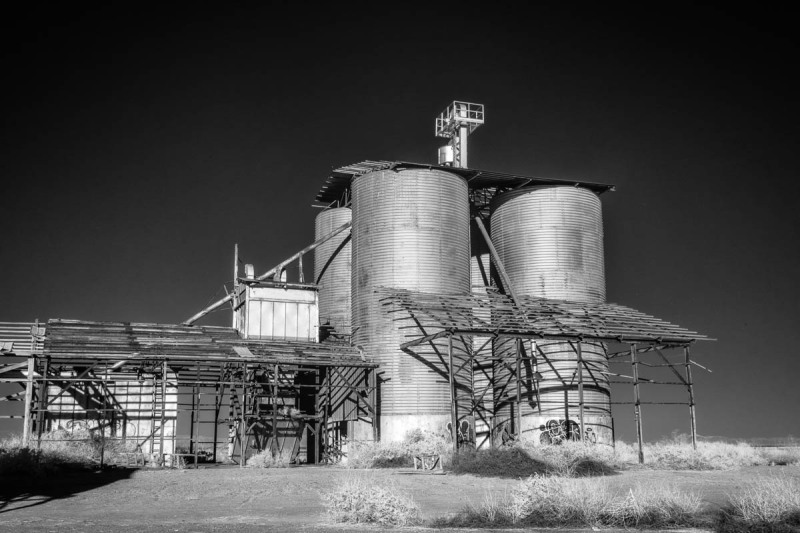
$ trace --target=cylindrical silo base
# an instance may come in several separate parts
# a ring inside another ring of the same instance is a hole
[[[581,439],[580,420],[577,416],[572,416],[568,419],[560,418],[551,415],[547,416],[522,416],[522,440],[531,443],[535,446],[553,444],[559,444],[565,441],[583,441],[589,444],[613,445],[614,441],[612,416],[584,416],[584,422],[583,439]]]
[[[413,430],[420,430],[440,435],[446,435],[449,433],[448,426],[451,420],[450,415],[436,414],[395,414],[381,416],[380,421],[380,440],[383,442],[396,442],[403,441],[408,433]]]

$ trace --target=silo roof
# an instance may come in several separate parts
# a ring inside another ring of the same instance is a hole
[[[317,202],[328,204],[341,200],[349,189],[351,181],[355,177],[369,172],[381,170],[389,170],[418,169],[422,168],[439,170],[459,175],[467,181],[471,190],[486,189],[513,189],[526,186],[545,185],[564,185],[582,187],[593,191],[599,194],[614,190],[614,185],[578,180],[546,178],[484,170],[399,161],[378,161],[366,160],[361,162],[333,169],[315,198]]]

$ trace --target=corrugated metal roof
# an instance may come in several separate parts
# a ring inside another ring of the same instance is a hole
[[[395,289],[382,288],[377,291],[381,296],[381,301],[388,311],[395,307],[395,318],[408,324],[409,340],[413,340],[415,328],[425,332],[415,336],[422,337],[449,330],[475,334],[532,335],[544,338],[579,338],[626,342],[652,342],[667,344],[684,344],[699,340],[713,340],[705,336],[628,307],[610,303],[590,304],[523,296],[516,307],[508,296],[496,293],[483,296],[470,294],[454,295],[442,295]]]
[[[527,186],[540,185],[560,185],[577,186],[589,189],[599,194],[614,190],[613,185],[580,180],[570,180],[545,178],[483,170],[398,161],[375,161],[368,160],[332,170],[316,197],[316,201],[327,204],[341,200],[349,188],[353,178],[359,175],[378,170],[401,170],[407,168],[423,168],[436,169],[457,174],[466,179],[471,190],[500,188],[509,189]]]
[[[145,323],[91,322],[72,320],[52,319],[47,323],[43,354],[54,359],[65,360],[148,358],[191,361],[218,361],[296,364],[315,366],[344,366],[373,367],[378,366],[363,357],[358,349],[347,344],[327,341],[319,343],[294,341],[241,339],[235,329],[215,326],[189,326]]]

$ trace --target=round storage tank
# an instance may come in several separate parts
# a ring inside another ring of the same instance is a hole
[[[319,317],[321,326],[328,324],[333,328],[333,333],[349,335],[351,322],[351,244],[348,231],[344,231],[314,249],[314,279],[319,285]],[[315,240],[322,238],[351,220],[352,212],[350,208],[342,207],[327,209],[318,214],[315,220]]]
[[[382,440],[401,440],[407,431],[416,428],[442,433],[449,419],[450,407],[448,381],[423,362],[400,350],[401,344],[418,335],[420,331],[400,329],[406,323],[393,320],[396,316],[379,303],[375,288],[387,287],[442,294],[466,293],[470,291],[470,251],[468,189],[465,180],[454,174],[437,170],[395,170],[371,172],[354,178],[351,185],[353,216],[352,236],[353,250],[352,286],[354,341],[381,364],[380,413],[380,436]],[[429,346],[415,351],[439,367],[439,359]],[[437,349],[447,357],[447,340],[439,338]],[[458,358],[459,343],[454,342],[454,353]]]
[[[605,301],[605,289],[602,217],[600,199],[590,190],[575,187],[555,186],[539,186],[514,190],[499,195],[492,201],[491,236],[500,258],[517,294],[583,303],[601,303]],[[544,442],[567,438],[581,438],[572,431],[579,419],[578,370],[576,346],[562,341],[538,341],[526,348],[526,356],[535,355],[537,366],[528,366],[524,371],[523,401],[520,406],[523,427],[514,429],[529,438]],[[610,399],[604,345],[598,342],[583,342],[580,349],[585,363],[583,371],[585,438],[602,442],[611,442]],[[500,390],[500,398],[495,398],[499,406],[508,405],[513,414],[516,407],[516,385],[512,375],[510,385]],[[512,361],[516,352],[514,341],[509,339],[496,342],[495,355]],[[528,387],[537,372],[539,376],[534,387]],[[510,370],[500,371],[509,377]]]
[[[587,189],[561,186],[544,186],[519,189],[498,195],[492,203],[492,240],[516,291],[520,294],[590,303],[605,302],[605,285],[601,204],[597,195]]]

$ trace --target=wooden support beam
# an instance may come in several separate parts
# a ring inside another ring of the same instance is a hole
[[[457,415],[456,393],[455,384],[455,379],[453,367],[453,350],[452,335],[448,335],[448,370],[450,397],[451,417],[451,433],[453,441],[453,450],[456,454],[458,451],[458,438]]]
[[[167,361],[165,358],[162,362],[161,381],[161,416],[160,423],[161,425],[159,437],[159,452],[161,456],[163,465],[164,457],[165,429],[166,421],[166,404],[167,382]]]
[[[583,370],[582,343],[579,339],[576,350],[578,367],[578,385],[579,407],[580,439],[583,443],[585,432],[584,403]]]
[[[25,448],[29,446],[32,426],[32,408],[34,388],[35,357],[32,355],[28,357],[27,363],[27,379],[25,391],[24,419],[23,426],[22,444]]]
[[[529,322],[520,307],[520,301],[512,285],[510,278],[507,273],[496,249],[493,244],[480,216],[473,217],[489,249],[498,272],[500,274],[503,285],[507,291],[507,295],[512,299],[512,303],[516,308],[526,324]]]
[[[39,387],[38,407],[36,415],[37,447],[38,450],[41,446],[41,438],[44,428],[46,418],[48,386],[48,376],[49,372],[50,358],[46,357],[43,363],[41,383]]]
[[[638,365],[636,355],[636,344],[630,344],[630,354],[634,380],[633,382],[634,394],[634,402],[637,434],[638,448],[638,457],[640,465],[644,463],[643,443],[642,420],[641,406],[639,386],[639,382]]]
[[[516,433],[521,439],[522,433],[522,419],[521,408],[522,404],[521,393],[521,383],[522,379],[521,368],[521,339],[517,338],[515,341],[515,363],[516,367],[515,371],[516,375]]]
[[[240,425],[240,468],[245,467],[245,462],[247,446],[247,439],[246,435],[247,429],[247,363],[245,363],[242,368],[242,391],[240,411],[241,420]]]
[[[693,389],[693,384],[691,367],[690,352],[689,346],[685,346],[684,349],[685,362],[686,382],[689,398],[690,421],[691,425],[691,436],[693,448],[697,450],[697,435],[696,422],[695,401]]]
[[[427,335],[405,343],[401,344],[400,347],[401,350],[405,350],[412,347],[431,342],[435,340],[449,335],[449,333],[446,329],[435,334]]]
[[[0,374],[1,374],[15,370],[20,369],[28,365],[28,362],[20,362],[22,363],[18,363],[5,366],[2,368],[0,368]]]
[[[279,365],[276,363],[273,368],[274,376],[273,374],[272,401],[273,406],[272,413],[272,443],[273,449],[271,450],[274,456],[278,454],[279,450],[278,441],[278,429],[277,424],[278,408],[277,404],[278,398],[279,374]]]
[[[294,255],[288,258],[272,269],[255,278],[255,281],[260,281],[275,275],[279,276],[286,265],[297,259],[304,254],[313,250],[317,247],[350,227],[351,223],[347,222],[327,235],[321,238]],[[184,325],[190,325],[209,313],[217,309],[234,298],[235,290],[221,299],[213,303],[205,308],[182,323]]]

